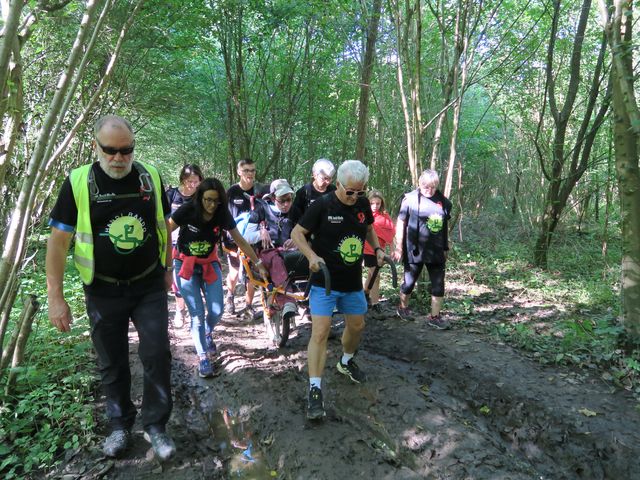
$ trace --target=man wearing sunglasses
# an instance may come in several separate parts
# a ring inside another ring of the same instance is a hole
[[[337,364],[338,371],[357,383],[366,381],[366,375],[355,362],[354,355],[359,345],[364,325],[364,316],[367,310],[367,304],[362,285],[362,260],[365,240],[374,248],[379,266],[383,263],[384,255],[373,227],[373,215],[366,194],[366,186],[369,176],[369,170],[361,161],[349,160],[341,163],[337,173],[337,189],[315,201],[306,212],[292,232],[292,239],[299,249],[307,258],[312,272],[310,296],[309,300],[312,319],[312,332],[308,347],[309,392],[307,418],[314,420],[325,417],[321,383],[326,357],[327,340],[330,332],[332,315],[336,306],[345,316],[345,327],[342,338],[343,353]],[[325,264],[330,274],[331,294],[326,296],[323,277],[320,271],[320,263]],[[306,238],[312,234],[311,245]]]
[[[110,115],[98,119],[94,129],[97,162],[74,169],[63,183],[49,222],[52,230],[47,249],[46,266],[48,297],[48,312],[51,323],[61,331],[67,332],[71,330],[72,314],[64,297],[63,278],[68,248],[75,234],[74,261],[84,285],[86,307],[106,400],[107,415],[111,432],[104,442],[103,453],[110,457],[119,456],[128,448],[137,411],[130,394],[131,383],[128,336],[129,322],[133,322],[139,337],[138,353],[144,369],[142,412],[142,423],[145,435],[159,460],[166,460],[175,453],[175,445],[164,429],[172,411],[171,377],[171,357],[168,333],[167,291],[172,282],[171,251],[166,222],[170,209],[159,174],[155,167],[142,162],[134,162],[135,143],[133,130],[129,122],[121,117]]]

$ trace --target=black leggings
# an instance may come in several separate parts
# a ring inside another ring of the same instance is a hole
[[[419,263],[404,263],[404,280],[401,286],[400,290],[402,294],[410,294],[413,290],[424,265],[427,268],[431,284],[431,295],[437,297],[444,297],[445,264]]]

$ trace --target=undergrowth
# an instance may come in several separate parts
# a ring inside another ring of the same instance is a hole
[[[96,385],[95,362],[92,355],[81,285],[72,266],[65,273],[65,295],[74,315],[74,323],[71,333],[59,333],[50,323],[47,316],[46,287],[43,258],[38,258],[39,262],[28,269],[21,283],[21,295],[34,294],[41,303],[27,347],[24,366],[16,368],[18,373],[15,389],[9,397],[3,387],[0,397],[0,477],[5,479],[20,478],[33,478],[37,471],[47,470],[64,459],[65,455],[92,441],[96,424],[93,412]],[[11,317],[17,317],[22,307],[22,300],[18,298]]]
[[[619,286],[621,251],[618,239],[610,239],[607,258],[602,257],[599,234],[567,231],[557,233],[550,249],[548,269],[535,268],[531,264],[533,240],[508,230],[502,230],[500,235],[485,235],[472,233],[466,241],[456,244],[447,267],[447,295],[444,308],[459,320],[459,325],[489,333],[532,354],[540,363],[565,365],[597,371],[604,380],[632,392],[640,399],[640,349],[624,349],[625,340],[624,329],[619,318],[620,298]],[[419,301],[427,305],[429,295],[422,295]]]

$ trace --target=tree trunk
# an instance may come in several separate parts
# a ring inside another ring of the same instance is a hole
[[[9,373],[5,390],[5,396],[11,396],[15,385],[18,373],[16,368],[22,364],[25,350],[28,339],[32,331],[32,327],[35,316],[39,309],[40,305],[35,295],[28,295],[21,313],[19,321],[16,326],[17,335],[16,336],[15,348],[11,352],[12,360],[11,365],[12,369]],[[5,366],[5,357],[3,354],[2,363]],[[9,354],[8,349],[5,353],[8,359]],[[4,370],[0,367],[0,371]]]
[[[19,27],[22,10],[26,2],[23,0],[11,0],[7,2],[2,1],[2,18],[3,22],[2,29],[2,36],[0,42],[0,120],[4,121],[4,116],[6,109],[7,80],[9,77],[9,64],[15,42],[18,42],[17,33]]]
[[[622,221],[622,276],[621,280],[623,325],[632,344],[640,344],[640,188],[640,177],[638,147],[640,136],[640,112],[635,97],[634,82],[632,28],[632,3],[628,0],[615,0],[613,16],[609,15],[609,11],[605,2],[601,0],[600,5],[605,32],[612,52],[612,61],[614,132],[615,164],[620,194]]]
[[[381,11],[382,0],[374,0],[367,28],[366,44],[363,61],[362,68],[358,114],[357,133],[356,142],[355,159],[365,160],[365,151],[367,131],[369,106],[370,86],[375,59],[375,48]]]
[[[418,181],[420,165],[421,139],[420,106],[420,58],[410,54],[410,46],[415,46],[418,55],[421,50],[417,47],[421,42],[421,18],[419,14],[421,7],[421,0],[416,0],[415,3],[405,2],[404,16],[398,0],[391,1],[393,22],[395,26],[397,46],[397,60],[396,71],[405,128],[408,168],[411,175],[412,185],[417,185]],[[405,83],[407,81],[410,99],[408,99]]]
[[[65,69],[61,74],[48,111],[44,119],[35,146],[28,164],[27,169],[16,204],[12,212],[10,224],[6,236],[0,261],[0,291],[4,290],[12,281],[12,276],[16,274],[18,265],[24,254],[26,242],[26,233],[35,196],[39,186],[34,182],[45,160],[44,156],[49,141],[55,141],[49,137],[54,128],[70,82],[83,49],[97,5],[97,0],[88,0],[86,7],[74,44],[67,60]],[[0,312],[12,306],[0,304]]]
[[[557,105],[554,62],[554,53],[560,13],[560,0],[554,0],[553,20],[547,53],[546,78],[545,92],[548,98],[548,105],[554,124],[554,137],[550,143],[548,139],[540,139],[545,116],[546,100],[539,119],[535,142],[542,170],[549,183],[539,232],[534,248],[533,259],[535,265],[545,269],[548,264],[548,252],[554,232],[573,189],[588,167],[588,162],[595,137],[604,119],[609,107],[609,92],[612,85],[609,81],[605,95],[601,95],[602,74],[606,47],[603,37],[596,65],[590,81],[589,93],[577,132],[574,146],[567,145],[567,136],[575,126],[569,123],[575,115],[574,107],[581,82],[581,62],[584,39],[592,0],[583,0],[569,64],[569,82],[562,106]],[[544,157],[542,143],[551,144],[551,157],[548,165]],[[597,100],[603,98],[597,113],[595,113]]]

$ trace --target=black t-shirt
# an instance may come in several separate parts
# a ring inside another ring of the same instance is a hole
[[[172,220],[180,227],[177,244],[177,248],[179,252],[189,256],[194,256],[202,258],[208,257],[216,246],[221,234],[221,230],[231,230],[236,228],[236,224],[229,211],[225,207],[217,208],[212,219],[206,223],[202,218],[196,214],[195,204],[191,201],[182,206],[171,215]]]
[[[109,198],[108,194],[120,195],[140,192],[140,182],[139,173],[134,166],[128,175],[121,179],[112,179],[95,162],[92,167],[96,185],[102,197],[90,204],[90,213],[94,247],[95,273],[122,280],[132,278],[142,273],[157,261],[158,267],[152,273],[128,286],[118,286],[95,278],[92,284],[84,287],[88,292],[99,295],[118,295],[125,290],[138,292],[163,285],[164,274],[159,261],[159,241],[156,228],[155,199],[151,196],[136,196],[129,198]],[[69,177],[64,182],[50,216],[49,224],[64,231],[73,232],[77,224],[78,212]],[[161,196],[164,217],[169,214],[170,209],[166,196]]]
[[[332,184],[328,185],[325,191],[321,192],[315,189],[312,182],[310,182],[302,186],[301,188],[297,190],[290,212],[289,216],[294,225],[299,222],[299,221],[309,207],[314,201],[328,193],[335,191],[336,187]]]
[[[350,292],[362,290],[362,256],[368,228],[374,221],[369,201],[365,198],[358,198],[354,206],[344,205],[333,192],[327,195],[323,196],[312,204],[300,220],[300,225],[314,235],[311,242],[312,248],[317,255],[324,259],[331,275],[331,289],[343,292]],[[311,281],[312,285],[323,286],[322,274],[313,274]]]
[[[248,190],[243,190],[240,184],[233,184],[227,191],[228,209],[234,219],[238,217],[241,213],[246,212],[251,210],[251,197],[255,196],[255,185]],[[229,234],[223,237],[226,247],[235,248],[235,243]]]
[[[180,192],[178,187],[174,187],[167,190],[166,194],[170,207],[171,213],[173,213],[180,207],[191,200],[193,196],[185,196]],[[172,234],[172,245],[176,245],[178,237],[179,231],[177,228]]]
[[[448,248],[448,222],[450,218],[452,204],[439,190],[430,198],[424,196],[417,189],[405,195],[402,201],[398,217],[405,225],[403,248],[403,260],[407,263],[428,263],[443,264],[446,260],[444,253]]]

